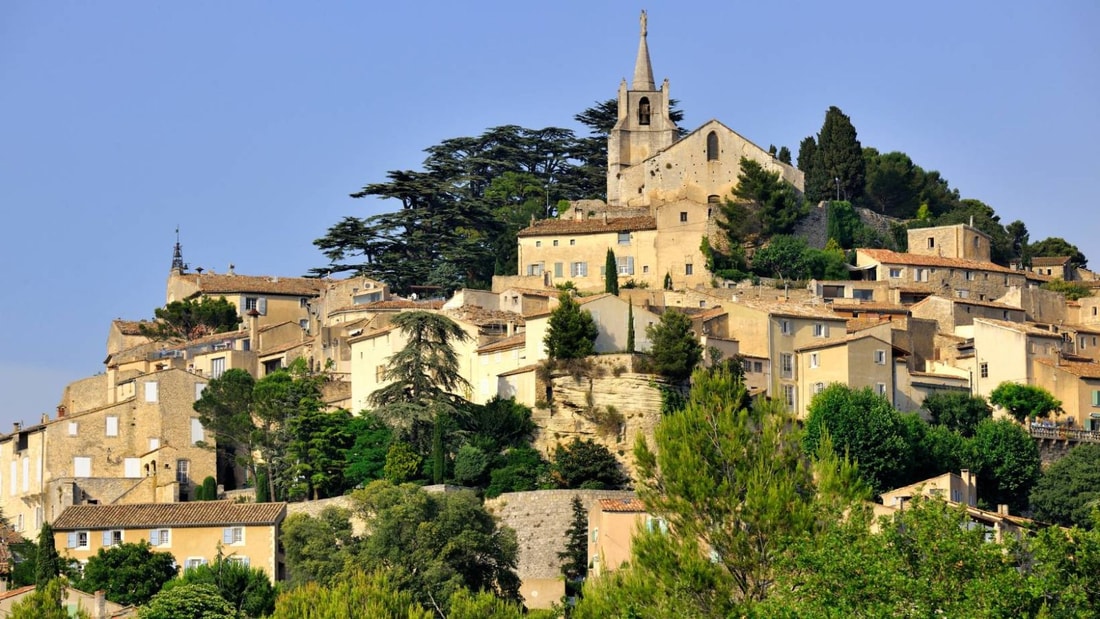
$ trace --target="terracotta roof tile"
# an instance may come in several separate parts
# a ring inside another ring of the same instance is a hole
[[[860,249],[856,251],[880,263],[891,264],[953,268],[995,272],[1025,276],[1025,272],[1015,270],[990,262],[978,261],[965,259],[928,256],[906,253],[900,253],[884,249]]]
[[[834,311],[855,312],[872,312],[889,313],[908,314],[910,311],[909,306],[886,303],[865,302],[861,303],[845,303],[834,301],[831,305]]]
[[[520,333],[482,346],[477,349],[477,353],[487,353],[516,348],[524,347],[526,343],[526,334]]]
[[[1051,338],[1062,339],[1062,336],[1047,330],[1039,328],[1031,324],[993,319],[982,317],[975,317],[973,321],[986,323],[1022,333],[1024,334]]]
[[[389,299],[391,300],[378,301],[366,304],[353,306],[344,309],[378,310],[391,309],[428,310],[440,310],[445,302],[441,300],[421,300],[399,299]]]
[[[180,503],[110,505],[78,505],[68,507],[53,524],[54,530],[59,531],[155,527],[193,527],[231,525],[266,525],[275,524],[285,516],[286,503],[234,503],[227,501],[199,501]]]
[[[617,499],[613,498],[601,498],[599,502],[601,510],[607,512],[619,512],[623,513],[644,512],[646,511],[645,505],[640,499],[634,498]]]
[[[537,221],[532,225],[519,231],[516,236],[521,237],[574,234],[612,233],[642,230],[656,230],[656,219],[651,216],[641,216],[639,217],[627,217],[609,218],[605,221],[601,218],[592,218],[581,220],[570,220],[550,219]]]
[[[1065,360],[1055,361],[1043,358],[1036,358],[1036,362],[1051,367],[1056,367],[1078,377],[1100,379],[1100,363],[1092,362],[1068,361]]]
[[[1066,256],[1060,256],[1058,257],[1035,257],[1031,259],[1032,266],[1062,266],[1066,264],[1070,261],[1070,257]]]
[[[188,273],[177,276],[197,287],[204,294],[246,293],[291,295],[298,296],[319,296],[326,288],[329,281],[324,279],[268,276],[254,276],[222,274],[206,274]]]
[[[540,296],[556,298],[561,294],[561,290],[554,288],[540,289],[520,287],[507,287],[500,293],[515,292],[525,295]]]
[[[474,305],[464,305],[457,308],[445,311],[445,315],[455,318],[480,326],[495,324],[506,324],[510,322],[517,326],[524,326],[524,319],[521,314],[505,310],[493,310]]]
[[[112,322],[121,335],[136,336],[142,335],[141,328],[144,325],[151,328],[156,324],[152,321],[144,320],[133,321],[131,320],[116,319]]]

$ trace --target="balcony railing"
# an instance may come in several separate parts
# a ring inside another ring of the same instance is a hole
[[[1033,438],[1044,439],[1083,442],[1100,443],[1100,431],[1094,431],[1053,426],[1045,426],[1038,424],[1031,424],[1029,427],[1029,433]]]

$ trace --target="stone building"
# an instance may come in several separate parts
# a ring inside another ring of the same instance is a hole
[[[703,238],[717,234],[718,208],[737,184],[742,157],[758,162],[765,170],[776,172],[799,191],[803,190],[803,172],[776,159],[771,154],[714,119],[682,137],[670,114],[670,92],[667,78],[658,88],[654,80],[647,40],[647,22],[643,11],[639,47],[631,85],[624,81],[619,85],[617,119],[608,139],[607,203],[589,200],[577,202],[557,220],[537,221],[519,233],[519,274],[542,275],[546,284],[572,280],[581,291],[603,289],[604,276],[602,270],[608,247],[615,251],[621,284],[631,279],[659,288],[668,276],[676,289],[708,283],[710,279],[700,247]]]

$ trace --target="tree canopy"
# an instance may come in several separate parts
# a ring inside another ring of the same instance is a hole
[[[582,441],[575,437],[569,444],[556,444],[549,472],[560,488],[571,489],[619,489],[629,482],[629,478],[622,472],[621,467],[614,455],[604,446],[589,439]]]
[[[105,591],[107,599],[118,604],[139,606],[146,603],[161,590],[164,584],[176,577],[177,573],[175,559],[171,553],[153,551],[148,542],[143,541],[138,543],[125,543],[107,548],[100,548],[96,555],[89,558],[83,570],[83,577],[73,584],[79,590],[91,593],[101,590]]]
[[[963,436],[967,437],[972,436],[978,423],[992,416],[992,410],[987,403],[984,398],[973,396],[966,392],[935,392],[925,398],[922,407],[929,412],[933,424],[942,425],[959,432]]]
[[[1002,382],[990,394],[989,399],[990,403],[1005,409],[1019,422],[1031,419],[1048,417],[1051,413],[1061,410],[1061,401],[1056,398],[1042,387],[1011,382]]]
[[[559,294],[559,306],[553,310],[549,319],[544,341],[548,355],[552,359],[561,360],[582,358],[595,353],[595,341],[598,335],[598,330],[589,312],[582,309],[575,299],[567,291]]]
[[[211,297],[203,297],[196,299],[186,299],[169,303],[165,307],[154,309],[156,321],[151,324],[141,323],[140,328],[141,334],[158,340],[178,339],[191,340],[213,334],[234,330],[242,321],[235,305],[222,296],[216,299]]]
[[[1036,519],[1065,526],[1077,526],[1091,529],[1094,525],[1093,512],[1100,508],[1100,445],[1083,443],[1074,447],[1063,457],[1049,465],[1041,474],[1030,495],[1030,504]]]
[[[702,359],[702,346],[692,330],[691,320],[683,313],[669,307],[661,316],[659,322],[645,327],[650,343],[649,353],[653,359],[654,368],[658,374],[675,381],[681,381],[689,377]]]

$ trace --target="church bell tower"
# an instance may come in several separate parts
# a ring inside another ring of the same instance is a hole
[[[609,206],[622,205],[631,197],[621,182],[622,171],[636,165],[674,143],[678,128],[669,116],[669,83],[666,78],[659,90],[655,85],[647,42],[647,13],[642,11],[640,19],[640,39],[632,82],[628,90],[625,79],[621,82],[618,93],[618,119],[608,138],[607,198]]]

